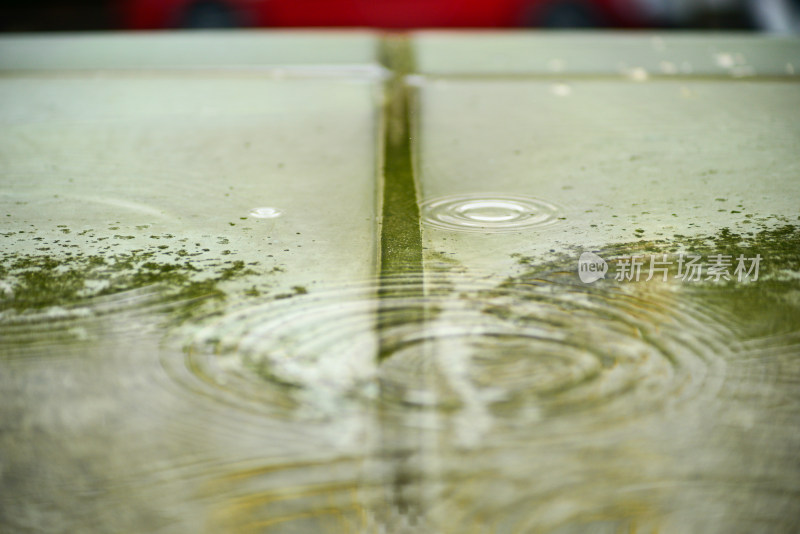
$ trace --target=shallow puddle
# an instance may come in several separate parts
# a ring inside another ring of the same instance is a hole
[[[0,80],[0,172],[4,180],[0,202],[0,527],[13,532],[511,533],[516,532],[794,532],[800,524],[800,236],[794,151],[800,144],[794,82],[782,80],[634,80],[615,71],[587,80],[584,65],[555,93],[551,79],[508,79],[475,65],[481,80],[436,77],[443,46],[467,46],[423,36],[417,44],[362,36],[318,60],[342,65],[321,67],[306,57],[302,73],[164,71],[95,74],[46,70],[46,76],[8,70]],[[713,57],[748,43],[678,40],[677,52]],[[617,134],[617,145],[604,148],[598,128]],[[413,49],[425,75],[409,79]],[[715,141],[708,132],[723,124],[733,128]],[[758,166],[766,173],[757,183],[748,179]],[[685,120],[698,112],[706,120],[695,126]],[[645,106],[658,120],[640,121]],[[614,53],[632,49],[612,41]]]

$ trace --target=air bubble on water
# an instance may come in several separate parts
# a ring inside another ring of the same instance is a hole
[[[727,69],[734,67],[736,63],[733,55],[729,53],[724,52],[722,53],[717,53],[714,55],[716,63],[719,67]]]
[[[643,82],[648,80],[649,76],[648,72],[644,68],[636,67],[637,68],[630,69],[627,74],[634,81],[639,82]]]
[[[572,88],[568,84],[562,83],[556,83],[551,86],[551,91],[553,95],[560,97],[565,97],[569,96],[572,92]]]
[[[256,218],[262,218],[267,219],[276,218],[282,215],[283,213],[282,211],[276,208],[272,207],[261,207],[259,208],[255,208],[250,211],[249,215]]]

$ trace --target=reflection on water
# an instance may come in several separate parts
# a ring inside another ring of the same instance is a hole
[[[174,319],[187,313],[180,296],[153,289],[127,290],[70,306],[2,316],[2,390],[3,510],[6,524],[19,531],[310,532],[679,532],[792,531],[800,514],[797,464],[800,360],[796,301],[773,301],[758,325],[735,309],[748,296],[735,286],[690,288],[676,283],[582,285],[566,265],[551,266],[503,279],[481,273],[436,271],[274,298],[241,298],[179,324]]]

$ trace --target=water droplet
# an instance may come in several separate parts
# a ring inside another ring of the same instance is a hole
[[[564,97],[568,96],[572,93],[572,89],[569,85],[562,83],[558,83],[551,86],[551,91],[555,96]]]
[[[282,211],[276,208],[270,207],[261,207],[259,208],[255,208],[250,211],[249,215],[256,218],[266,218],[264,219],[276,218],[282,215],[283,213]]]
[[[421,205],[422,221],[428,225],[451,230],[485,232],[496,232],[513,231],[555,223],[561,211],[557,206],[544,201],[529,197],[502,195],[456,195],[426,201]]]
[[[648,73],[645,69],[640,67],[636,67],[628,71],[628,75],[633,81],[642,82],[647,81],[649,77]]]
[[[715,56],[715,60],[718,66],[722,68],[731,68],[735,65],[735,61],[733,55],[729,53],[716,53]]]

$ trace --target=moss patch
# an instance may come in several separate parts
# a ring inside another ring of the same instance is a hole
[[[15,310],[19,312],[55,306],[69,306],[79,304],[86,299],[148,287],[157,287],[168,296],[178,300],[223,299],[226,293],[220,289],[220,283],[259,273],[240,261],[230,261],[211,268],[198,265],[190,261],[160,261],[155,251],[133,251],[106,256],[98,255],[62,256],[6,254],[0,261],[0,274],[3,280],[0,296],[0,311]]]
[[[621,262],[633,256],[644,256],[645,260],[639,284],[646,284],[649,267],[649,255],[666,255],[669,262],[668,279],[679,284],[685,296],[698,302],[711,311],[718,310],[737,321],[736,330],[744,337],[776,335],[800,330],[800,227],[788,223],[740,234],[725,227],[716,234],[693,237],[677,235],[673,238],[655,241],[638,241],[608,245],[594,249],[584,248],[543,260],[528,256],[515,255],[522,269],[522,273],[503,282],[502,287],[537,280],[556,280],[560,283],[580,285],[587,290],[604,290],[638,282],[616,281],[614,275]],[[711,256],[722,255],[731,257],[730,280],[708,280],[705,270],[699,281],[675,280],[678,273],[678,259],[681,254],[700,256],[706,266]],[[577,259],[582,251],[592,250],[609,263],[609,271],[606,278],[588,286],[581,283],[577,275]],[[740,281],[733,274],[739,255],[749,258],[761,255],[758,279]]]

